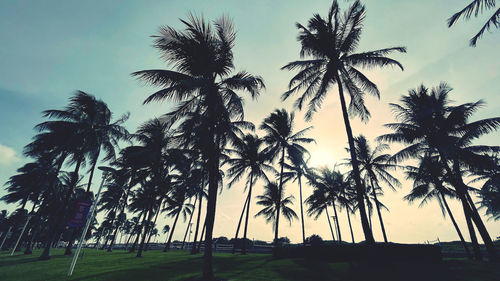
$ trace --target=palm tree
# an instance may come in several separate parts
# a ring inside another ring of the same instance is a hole
[[[310,196],[306,198],[305,203],[309,206],[307,210],[308,216],[314,216],[315,221],[320,217],[323,212],[325,212],[326,216],[330,229],[333,241],[336,241],[333,229],[331,224],[330,217],[328,212],[328,208],[329,202],[327,190],[323,188],[315,188]]]
[[[293,180],[298,182],[300,203],[301,219],[302,228],[303,244],[304,245],[306,244],[306,240],[303,210],[302,187],[302,176],[306,175],[309,169],[307,163],[310,158],[310,156],[308,152],[305,153],[300,151],[291,154],[287,157],[290,163],[290,164],[285,163],[285,168],[288,170],[285,174],[285,181]],[[305,158],[307,154],[308,159]]]
[[[184,221],[186,221],[188,215],[192,213],[194,208],[194,204],[186,201],[186,197],[187,197],[185,188],[177,188],[171,197],[167,198],[168,206],[162,211],[166,211],[169,217],[175,217],[170,233],[168,240],[165,246],[163,251],[165,252],[169,250],[174,232],[179,218],[182,213]]]
[[[381,204],[377,197],[378,194],[383,194],[383,191],[380,185],[381,181],[393,190],[401,186],[401,182],[387,171],[396,169],[396,165],[387,162],[391,158],[391,154],[382,153],[389,148],[387,144],[379,144],[372,150],[368,141],[362,134],[361,136],[355,138],[355,143],[356,155],[359,162],[360,174],[364,181],[370,185],[372,193],[370,193],[373,197],[385,243],[388,243],[387,235],[380,210]]]
[[[494,162],[488,154],[499,150],[497,146],[473,145],[472,142],[481,136],[495,130],[500,127],[500,117],[491,118],[468,122],[469,117],[485,103],[481,101],[454,106],[449,105],[448,93],[452,90],[446,83],[441,83],[439,86],[430,90],[423,85],[414,90],[410,90],[407,96],[403,96],[400,104],[391,104],[399,122],[385,125],[395,132],[378,137],[381,141],[398,142],[407,146],[392,156],[393,161],[400,161],[425,155],[437,155],[447,175],[444,179],[454,187],[455,191],[462,203],[467,220],[472,220],[476,226],[484,242],[491,260],[497,260],[496,249],[468,191],[470,188],[463,182],[463,177],[467,169],[484,170],[494,166]],[[469,223],[469,230],[471,237],[475,236],[474,227]]]
[[[234,148],[229,150],[234,156],[225,162],[229,166],[227,172],[228,176],[232,178],[228,185],[231,186],[242,178],[245,173],[248,173],[247,177],[246,186],[248,189],[248,194],[246,203],[246,210],[245,225],[243,235],[243,240],[246,241],[247,237],[248,220],[249,216],[253,185],[261,177],[266,183],[270,182],[265,172],[275,172],[274,168],[268,164],[269,158],[262,148],[264,141],[256,136],[251,134],[246,134],[241,140],[234,143]],[[242,248],[242,254],[246,254],[246,244],[244,241]],[[235,240],[235,244],[239,232],[237,230]]]
[[[358,68],[374,67],[395,66],[403,69],[402,65],[397,61],[386,56],[393,52],[406,52],[405,47],[396,47],[358,53],[354,53],[359,43],[365,14],[365,7],[356,0],[346,11],[343,17],[340,13],[340,9],[337,0],[334,0],[326,19],[317,14],[309,20],[307,27],[297,24],[300,31],[298,39],[301,45],[300,57],[309,57],[313,59],[296,61],[285,65],[282,69],[290,70],[299,69],[299,73],[292,78],[289,84],[289,90],[282,95],[282,100],[286,99],[296,92],[304,91],[302,95],[295,103],[295,107],[302,109],[304,103],[309,100],[308,108],[305,116],[307,120],[311,120],[314,112],[320,107],[330,87],[337,84],[338,90],[353,166],[353,173],[360,212],[361,221],[366,241],[374,243],[373,235],[369,227],[363,200],[363,191],[357,158],[354,152],[354,140],[349,118],[349,114],[353,116],[358,116],[365,121],[371,116],[364,104],[364,94],[368,93],[379,97],[380,93],[376,85],[360,72]],[[349,108],[347,108],[344,93],[344,87],[351,98]]]
[[[344,190],[348,184],[341,173],[333,169],[331,170],[326,167],[322,167],[318,171],[312,170],[307,174],[309,180],[309,184],[317,190],[318,190],[316,196],[326,196],[326,202],[324,207],[327,213],[327,208],[330,204],[334,211],[335,218],[339,219],[336,206],[338,201],[339,202],[345,199],[342,196],[342,190]],[[312,197],[320,201],[317,202],[318,207],[313,208],[310,213],[312,214],[316,214],[316,219],[321,213],[318,214],[319,210],[314,210],[319,207],[320,209],[322,201],[318,198]],[[339,244],[342,240],[340,227],[337,222],[336,226],[338,234],[338,238]]]
[[[170,225],[165,225],[163,228],[162,232],[166,235],[165,243],[167,243],[168,238],[168,234],[170,231]]]
[[[445,172],[438,159],[429,156],[425,157],[421,157],[419,161],[419,167],[407,166],[406,171],[407,179],[410,179],[414,181],[413,187],[410,193],[403,198],[411,203],[421,198],[420,208],[429,201],[434,199],[439,203],[443,216],[447,213],[451,220],[460,239],[468,257],[470,260],[472,257],[469,249],[447,202],[446,197],[456,198],[456,196],[452,190],[444,186],[444,181],[443,176]]]
[[[285,197],[283,192],[284,188],[283,187],[280,194],[278,185],[274,182],[270,182],[264,186],[264,194],[257,196],[257,205],[264,206],[254,217],[262,216],[266,219],[266,223],[272,222],[274,232],[277,225],[278,209],[281,213],[284,217],[284,218],[288,220],[290,224],[294,218],[297,219],[299,218],[292,208],[288,206],[293,204],[294,196],[292,195]],[[275,241],[275,246],[277,243],[277,238]]]
[[[52,239],[40,257],[40,259],[46,259],[50,258],[50,246],[60,232],[64,213],[61,209],[66,208],[79,176],[79,171],[81,166],[85,165],[86,159],[90,159],[91,167],[89,182],[87,186],[87,193],[89,192],[94,169],[101,149],[105,150],[107,155],[103,160],[109,160],[114,158],[114,148],[119,140],[126,138],[127,132],[121,125],[129,116],[125,115],[114,123],[111,123],[111,112],[105,103],[82,91],[78,91],[70,100],[69,104],[62,110],[45,110],[42,116],[57,120],[51,120],[40,123],[35,128],[41,132],[35,141],[27,148],[27,152],[48,151],[53,155],[58,155],[61,166],[65,158],[70,155],[69,164],[75,164],[72,182],[68,189],[61,207],[53,221],[54,229],[53,234],[48,236]]]
[[[281,195],[276,198],[280,201],[282,190],[284,177],[285,157],[287,155],[301,153],[305,153],[308,151],[301,145],[308,143],[314,142],[314,139],[303,137],[312,127],[306,128],[294,133],[294,113],[289,114],[285,109],[276,110],[266,117],[260,126],[260,129],[264,131],[266,135],[263,137],[263,141],[267,146],[264,151],[270,158],[274,160],[279,157],[279,161],[280,167],[278,193]],[[276,215],[275,235],[274,242],[276,248],[278,245],[279,218],[281,204],[277,204]]]
[[[231,22],[228,18],[223,17],[215,21],[213,26],[202,19],[190,15],[188,20],[181,20],[185,26],[185,30],[179,31],[167,26],[160,28],[159,34],[156,38],[154,46],[163,53],[163,57],[169,64],[173,66],[173,70],[146,70],[133,73],[136,77],[155,85],[163,88],[147,98],[146,103],[167,99],[179,103],[175,110],[169,113],[166,117],[172,123],[190,116],[203,116],[203,123],[207,131],[204,142],[208,149],[205,156],[209,177],[206,230],[203,275],[204,279],[213,279],[212,252],[211,247],[217,195],[219,184],[219,169],[220,151],[227,133],[222,125],[221,120],[243,120],[242,98],[234,91],[241,90],[248,91],[252,97],[256,97],[259,91],[264,85],[262,79],[243,71],[231,76],[230,75],[234,68],[232,48],[235,40],[235,33]]]
[[[486,208],[486,214],[491,216],[495,220],[500,220],[500,159],[497,154],[492,157],[496,163],[494,168],[490,170],[480,172],[478,178],[473,180],[476,181],[485,180],[481,188],[480,193],[481,200],[480,203],[482,208]]]
[[[460,18],[464,18],[465,20],[469,20],[471,16],[478,17],[479,14],[486,10],[494,9],[496,5],[495,0],[474,0],[463,9],[457,12],[450,17],[447,22],[449,27],[453,26]],[[483,26],[479,31],[470,41],[470,46],[475,47],[478,41],[487,30],[489,33],[491,28],[493,24],[496,28],[500,28],[500,8],[498,8]]]

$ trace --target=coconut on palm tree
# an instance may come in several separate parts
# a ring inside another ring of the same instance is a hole
[[[343,117],[353,165],[353,173],[362,226],[366,241],[370,243],[374,243],[373,235],[369,226],[363,199],[363,188],[357,159],[354,150],[354,139],[349,117],[359,116],[364,121],[368,120],[370,114],[364,103],[366,93],[379,97],[380,93],[375,83],[369,80],[359,69],[364,68],[394,66],[403,69],[402,64],[386,55],[395,52],[406,52],[405,47],[395,47],[357,53],[355,52],[359,44],[365,15],[365,8],[359,1],[355,1],[342,16],[338,1],[334,0],[326,19],[317,14],[312,17],[306,26],[297,23],[297,27],[300,31],[298,39],[301,44],[300,56],[308,59],[291,62],[281,69],[300,71],[291,80],[289,84],[289,90],[282,95],[282,99],[286,99],[296,92],[303,92],[296,101],[294,106],[300,109],[307,105],[306,120],[311,120],[314,113],[318,110],[330,89],[337,85]],[[347,107],[344,91],[350,96],[350,103]]]

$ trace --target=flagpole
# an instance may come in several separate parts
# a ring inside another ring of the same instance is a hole
[[[109,168],[100,166],[102,167],[97,167],[102,170],[103,170],[103,177],[98,192],[94,201],[91,207],[90,214],[90,215],[87,219],[85,227],[83,231],[76,251],[71,264],[67,276],[71,276],[73,272],[75,266],[86,234],[90,225],[94,218],[95,212],[102,188],[106,179],[108,170]]]

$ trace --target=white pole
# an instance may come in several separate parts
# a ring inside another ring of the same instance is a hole
[[[102,188],[106,178],[107,173],[105,171],[103,177],[103,178],[97,194],[95,199],[91,207],[90,214],[90,215],[87,220],[78,245],[76,252],[74,256],[67,275],[70,276],[72,275],[73,271],[77,261],[84,239],[90,224],[93,220],[94,218],[95,212]]]
[[[5,242],[7,237],[11,231],[12,227],[13,226],[10,226],[6,233],[5,234],[5,235],[2,242],[0,246],[0,251],[3,246]]]
[[[14,246],[14,247],[11,252],[10,256],[13,256],[16,249],[21,239],[28,224],[31,218],[31,214],[30,214],[27,219],[21,232]]]

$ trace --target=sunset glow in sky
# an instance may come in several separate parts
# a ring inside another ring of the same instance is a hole
[[[314,13],[327,14],[332,1],[268,1],[264,0],[246,1],[52,1],[0,1],[0,129],[0,185],[28,160],[22,156],[22,149],[34,134],[33,126],[42,121],[41,110],[62,108],[75,90],[82,90],[104,100],[117,117],[128,111],[132,115],[125,125],[132,133],[142,122],[168,112],[172,105],[167,102],[141,105],[145,98],[157,90],[132,78],[129,73],[143,69],[168,68],[152,46],[152,37],[160,25],[181,28],[180,19],[192,12],[211,20],[225,14],[231,17],[238,32],[234,50],[236,71],[243,70],[263,77],[266,87],[257,100],[246,99],[246,120],[259,124],[274,108],[292,109],[293,99],[282,103],[279,96],[284,92],[293,73],[279,70],[286,63],[299,59],[299,46],[295,22],[305,23]],[[366,74],[380,88],[381,100],[368,96],[367,104],[372,116],[368,123],[352,120],[354,135],[364,134],[375,145],[374,138],[388,131],[382,125],[394,121],[388,103],[398,102],[401,95],[423,83],[430,88],[445,80],[454,88],[450,97],[459,104],[484,99],[487,104],[472,119],[498,116],[500,112],[500,61],[499,57],[500,37],[498,32],[486,33],[475,48],[468,47],[468,41],[486,20],[487,15],[447,28],[446,19],[469,2],[462,0],[422,1],[366,0],[367,15],[359,51],[398,46],[406,46],[409,53],[393,55],[406,69],[367,70]],[[395,192],[385,189],[385,196],[380,199],[391,211],[383,213],[389,240],[396,242],[422,242],[438,238],[442,241],[459,240],[449,218],[443,219],[437,201],[418,209],[418,204],[410,205],[402,199],[411,190],[411,183],[404,180],[402,173],[397,171],[396,176],[403,182],[402,188]],[[310,126],[314,127],[308,135],[316,140],[316,144],[309,145],[312,166],[333,166],[345,160],[347,141],[336,89],[332,90],[311,123],[305,122],[301,112],[296,113],[296,130]],[[218,199],[214,235],[232,237],[245,199],[242,183],[222,192]],[[271,241],[273,237],[272,228],[263,218],[253,218],[260,208],[252,203],[249,238]],[[316,221],[306,217],[306,235],[318,234],[325,239],[332,239],[324,215]],[[290,226],[286,223],[280,224],[280,236],[288,236],[294,243],[301,240],[300,223],[299,219]],[[458,203],[453,201],[451,207],[461,228],[466,229],[462,211]],[[284,192],[295,195],[295,210],[299,215],[298,188],[295,183],[288,183]],[[500,223],[484,219],[492,237],[500,237]],[[345,211],[339,214],[343,240],[350,238]],[[479,140],[484,144],[499,144],[500,135],[497,131]],[[358,241],[363,239],[359,216],[354,216],[355,237]],[[182,239],[186,225],[180,221],[173,239]],[[382,240],[382,235],[374,212],[374,233],[376,241]],[[171,224],[173,219],[160,216],[157,228],[162,229],[165,223]],[[258,182],[253,194],[262,194],[262,182]],[[305,197],[311,193],[311,187],[304,186]],[[0,202],[0,209],[16,209]],[[97,190],[99,180],[94,180],[93,191]],[[349,2],[339,1],[345,7]]]

